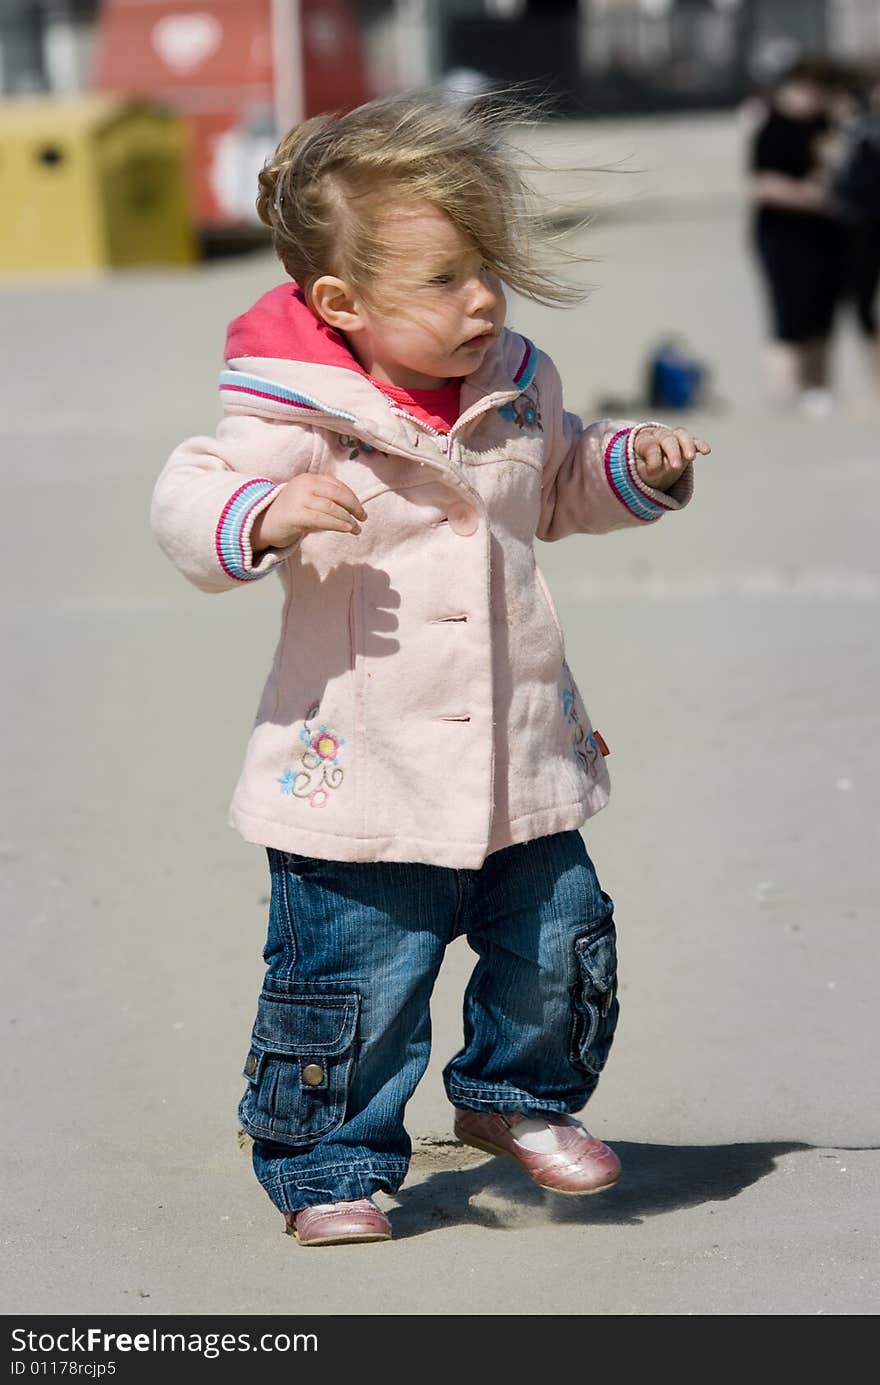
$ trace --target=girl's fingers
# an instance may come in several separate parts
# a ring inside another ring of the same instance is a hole
[[[333,499],[345,509],[358,518],[366,519],[366,512],[356,494],[344,483],[334,478],[324,478],[325,484],[332,489],[316,491],[315,494],[321,494]]]
[[[643,434],[636,445],[636,452],[644,469],[643,479],[649,484],[659,483],[673,474],[678,477],[685,469],[694,459],[697,454],[705,455],[711,452],[711,447],[705,440],[692,436],[685,427]]]
[[[676,436],[679,440],[683,455],[689,462],[698,453],[705,455],[711,452],[711,446],[704,440],[692,435],[684,428],[675,429]]]
[[[692,461],[697,453],[704,455],[711,453],[711,447],[705,440],[691,435],[687,429],[683,428],[674,429],[674,435],[680,447],[681,455],[687,463]],[[671,455],[667,448],[667,456]]]
[[[339,531],[360,532],[360,527],[349,512],[335,502],[326,497],[316,496],[317,504],[308,505],[303,507],[310,513],[310,523],[312,514],[317,524],[311,527],[329,528]]]
[[[357,496],[344,485],[340,483],[332,489],[316,488],[309,497],[312,502],[319,501],[333,507],[349,518],[361,519],[366,517],[366,513]]]
[[[647,466],[663,471],[668,466],[676,470],[683,470],[682,451],[686,451],[688,436],[685,430],[680,429],[675,432],[671,431],[650,434],[649,439],[636,449]]]
[[[689,462],[693,460],[696,454],[696,450],[695,441],[685,428],[679,428],[675,430],[675,436],[680,448],[680,456],[685,462]]]
[[[669,465],[674,469],[679,470],[682,468],[682,449],[677,434],[671,433],[662,437],[661,442],[664,456]]]
[[[327,513],[336,517],[345,522],[352,523],[353,517],[350,511],[343,505],[334,500],[329,497],[319,497],[319,507],[323,508]]]

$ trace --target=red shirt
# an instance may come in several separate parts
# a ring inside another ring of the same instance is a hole
[[[458,419],[460,411],[460,400],[461,378],[454,378],[436,389],[406,389],[369,377],[371,381],[390,399],[418,420],[445,434]]]

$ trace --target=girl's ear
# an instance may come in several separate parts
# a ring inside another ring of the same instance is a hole
[[[313,310],[328,326],[345,333],[350,333],[361,329],[365,324],[355,295],[351,287],[345,280],[332,276],[326,275],[318,278],[311,286],[309,297]]]

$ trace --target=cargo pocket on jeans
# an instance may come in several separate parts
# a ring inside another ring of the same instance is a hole
[[[579,975],[573,993],[573,1020],[571,1058],[575,1065],[595,1075],[601,1072],[608,1058],[619,1014],[619,1006],[616,993],[617,969],[616,935],[613,923],[608,923],[600,932],[574,940]]]
[[[249,1083],[239,1107],[240,1122],[249,1135],[290,1145],[311,1145],[343,1124],[353,1057],[359,1002],[358,993],[328,994],[263,993],[260,997],[249,1052],[242,1072]]]

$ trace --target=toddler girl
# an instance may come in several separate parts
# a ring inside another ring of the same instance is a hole
[[[279,640],[231,808],[231,822],[247,840],[267,848],[272,880],[264,979],[245,1067],[240,1123],[252,1138],[255,1174],[302,1245],[388,1239],[391,1225],[371,1194],[400,1188],[412,1149],[402,1114],[429,1060],[429,999],[448,942],[464,933],[478,959],[465,994],[463,1046],[443,1070],[458,1138],[484,1151],[512,1156],[541,1187],[580,1195],[612,1186],[621,1171],[616,1155],[573,1118],[595,1090],[618,1020],[613,902],[601,888],[578,828],[608,801],[607,748],[592,727],[566,661],[558,615],[534,556],[533,543],[651,523],[690,499],[692,458],[710,449],[682,428],[580,420],[563,409],[559,376],[549,357],[505,325],[504,285],[544,302],[571,302],[579,295],[535,260],[525,187],[491,113],[416,95],[372,102],[338,118],[318,117],[292,130],[261,175],[258,206],[289,277],[230,326],[220,384],[225,415],[214,437],[194,437],[175,450],[155,486],[152,517],[159,544],[189,580],[208,593],[238,588],[277,570],[285,595]]]

